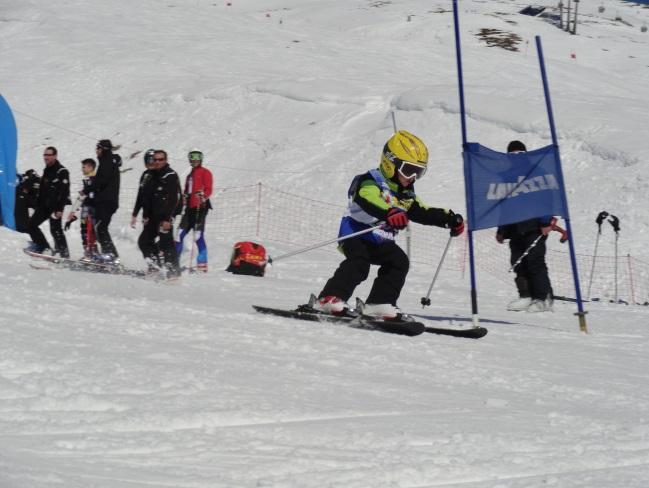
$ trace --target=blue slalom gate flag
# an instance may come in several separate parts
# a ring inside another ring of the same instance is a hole
[[[466,199],[469,229],[474,230],[484,229],[517,222],[533,218],[553,215],[567,217],[568,215],[557,146],[552,145],[531,151],[519,153],[501,153],[476,143],[467,143],[464,148],[464,171],[466,190]]]
[[[4,98],[0,94],[0,207],[2,224],[7,227],[15,230],[14,208],[15,204],[16,174],[17,138],[17,131],[15,121],[10,108]]]

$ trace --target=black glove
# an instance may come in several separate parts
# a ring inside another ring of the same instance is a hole
[[[603,211],[599,213],[596,219],[596,221],[597,225],[601,226],[601,225],[608,215],[609,215],[608,212],[604,211]]]
[[[77,220],[77,218],[75,215],[73,218],[67,221],[64,227],[64,230],[67,231],[70,229],[71,224]]]
[[[464,224],[464,220],[461,214],[457,214],[453,213],[450,218],[448,224],[449,229],[450,227],[450,236],[453,237],[459,236],[463,233],[465,225]]]
[[[619,221],[618,217],[614,216],[615,215],[610,215],[609,223],[611,224],[615,232],[618,233],[620,230]]]
[[[400,208],[395,208],[390,209],[387,214],[386,221],[391,228],[398,230],[404,229],[408,224],[409,220],[406,211]]]

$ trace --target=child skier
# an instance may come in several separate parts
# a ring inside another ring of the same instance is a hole
[[[80,211],[80,229],[82,243],[84,251],[84,259],[89,259],[94,255],[98,254],[98,250],[94,228],[94,193],[92,189],[96,173],[96,168],[97,164],[95,160],[90,158],[82,160],[81,164],[83,177],[82,182],[83,189],[80,193],[78,204],[69,214],[65,226],[65,230],[68,230],[73,222],[77,220],[76,212]]]
[[[409,268],[408,256],[395,242],[396,233],[407,226],[409,221],[451,229],[451,236],[459,236],[465,228],[462,216],[450,210],[426,207],[415,194],[414,181],[423,176],[428,165],[428,149],[420,139],[409,132],[401,130],[394,134],[384,146],[379,168],[354,177],[348,192],[349,204],[340,226],[340,237],[370,228],[381,222],[386,224],[380,229],[343,241],[340,247],[346,258],[327,282],[314,306],[317,310],[331,314],[344,314],[350,307],[346,302],[352,295],[355,288],[368,277],[370,265],[379,265],[378,275],[374,282],[363,311],[365,315],[395,320],[405,319],[396,305]]]

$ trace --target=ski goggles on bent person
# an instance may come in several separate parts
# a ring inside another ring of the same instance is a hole
[[[407,161],[400,161],[397,167],[397,171],[398,171],[400,175],[407,179],[411,179],[415,178],[418,179],[422,177],[425,173],[427,168],[426,166]]]
[[[203,156],[202,152],[198,151],[193,151],[188,154],[188,159],[191,161],[201,161],[203,160]]]

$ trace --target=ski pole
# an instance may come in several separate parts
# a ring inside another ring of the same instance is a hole
[[[596,218],[596,222],[598,226],[598,232],[596,236],[596,240],[592,263],[588,289],[587,296],[589,300],[591,297],[591,290],[594,274],[595,265],[597,254],[599,240],[601,233],[601,227],[603,222],[609,214],[605,211],[601,211]]]
[[[449,237],[433,278],[428,290],[426,297],[422,297],[421,300],[422,308],[431,304],[430,297],[433,287],[435,283],[444,261],[448,250],[450,246],[453,236],[449,236]]]
[[[614,267],[615,287],[615,303],[619,302],[618,301],[618,245],[619,233],[620,229],[618,216],[610,215],[611,218],[608,221],[612,226],[615,232],[615,263]]]
[[[529,253],[536,246],[540,240],[544,235],[540,234],[530,245],[515,263],[514,263],[509,270],[510,273],[514,271],[515,269]],[[549,225],[553,230],[555,226],[556,228],[556,223],[557,219],[553,216]]]
[[[538,243],[543,236],[543,234],[540,234],[530,245],[514,264],[510,267],[509,271],[510,273],[514,271],[515,269],[529,253]]]
[[[302,249],[287,253],[273,258],[269,256],[268,263],[271,264],[276,261],[282,259],[303,253],[312,250],[322,247],[335,242],[339,242],[377,230],[383,227],[385,224],[380,224],[348,235],[328,240],[324,242],[318,243]]]

